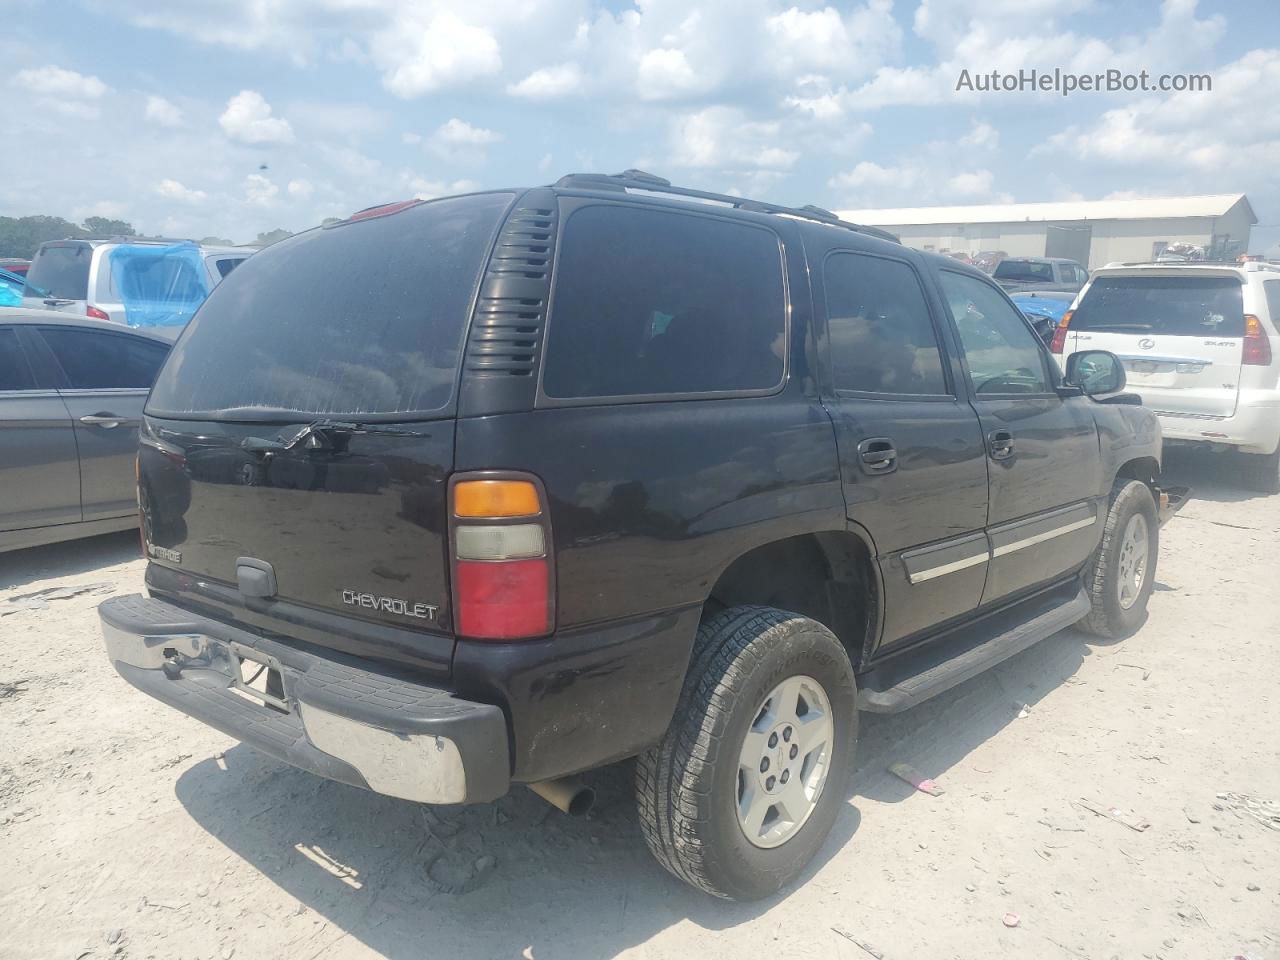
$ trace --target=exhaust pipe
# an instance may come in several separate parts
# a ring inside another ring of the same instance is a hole
[[[593,807],[595,799],[595,791],[575,778],[561,778],[550,780],[527,783],[530,790],[563,812],[572,816],[583,816]]]

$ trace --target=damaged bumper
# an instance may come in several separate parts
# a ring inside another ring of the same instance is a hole
[[[106,600],[99,608],[108,657],[124,679],[147,694],[282,761],[324,777],[404,799],[435,804],[490,801],[508,792],[510,764],[506,723],[500,707],[458,699],[448,691],[373,672],[307,652],[189,612],[164,601],[133,595]],[[255,685],[246,675],[265,675],[267,683]]]

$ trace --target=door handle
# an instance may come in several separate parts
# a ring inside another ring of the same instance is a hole
[[[882,437],[865,439],[858,444],[857,449],[860,467],[864,473],[871,475],[881,475],[890,473],[896,470],[898,465],[898,459],[896,450],[891,439]]]
[[[112,429],[120,425],[125,422],[127,418],[114,416],[109,414],[99,414],[79,417],[80,423],[92,426],[99,426],[105,429]]]
[[[1001,429],[993,431],[988,434],[989,453],[992,459],[997,460],[1009,459],[1014,453],[1013,435],[1010,431]]]

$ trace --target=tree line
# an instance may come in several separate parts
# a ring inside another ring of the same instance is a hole
[[[45,215],[17,217],[0,216],[0,257],[31,258],[41,243],[52,240],[79,239],[94,237],[135,237],[147,240],[128,221],[95,216],[86,218],[80,225],[60,217]],[[265,246],[292,235],[289,231],[278,228],[257,234],[255,244]],[[234,241],[214,236],[207,236],[197,241],[202,244],[232,246]]]

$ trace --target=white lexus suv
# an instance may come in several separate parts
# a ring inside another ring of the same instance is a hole
[[[1280,265],[1260,262],[1236,263],[1176,263],[1110,264],[1095,271],[1059,324],[1050,346],[1061,362],[1078,350],[1099,349],[1117,353],[1125,366],[1128,385],[1159,418],[1166,443],[1187,443],[1233,449],[1242,455],[1245,478],[1252,487],[1270,493],[1280,492],[1280,334]]]

